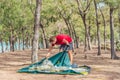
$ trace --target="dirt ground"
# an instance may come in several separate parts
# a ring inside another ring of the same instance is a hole
[[[18,70],[22,68],[31,64],[31,50],[19,51],[11,52],[2,54],[1,52],[0,57],[0,80],[120,80],[120,60],[111,60],[110,57],[110,52],[108,51],[102,51],[102,55],[101,56],[97,56],[97,51],[98,50],[94,49],[85,53],[87,53],[87,59],[84,58],[83,48],[80,48],[75,50],[76,52],[76,56],[74,53],[74,62],[81,66],[82,65],[87,65],[91,67],[91,71],[90,74],[86,75],[64,75],[48,74],[38,74],[22,73],[17,73],[17,69]],[[40,50],[39,51],[39,60],[40,60],[46,55],[47,51],[42,49]],[[52,55],[54,55],[54,53],[57,53],[58,49],[57,51],[56,49],[52,51]],[[120,52],[117,52],[117,55],[120,56]]]

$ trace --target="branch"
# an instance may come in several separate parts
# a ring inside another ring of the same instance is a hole
[[[35,13],[31,6],[32,3],[31,0],[29,0],[28,5],[29,3],[30,9],[33,15],[35,14]]]
[[[76,0],[78,7],[79,12],[82,17],[82,14],[83,12],[81,8],[80,1],[78,0]]]
[[[89,7],[91,2],[93,1],[91,0],[87,3],[86,9],[84,11],[86,14],[86,10],[87,11]]]

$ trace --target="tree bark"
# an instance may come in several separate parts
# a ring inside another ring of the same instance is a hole
[[[91,33],[91,19],[89,19],[89,24],[88,29],[89,39],[91,44],[91,42],[92,42]],[[92,48],[90,43],[90,45],[89,46],[89,50],[93,49]]]
[[[111,50],[111,59],[116,59],[117,58],[114,45],[114,27],[113,18],[113,14],[114,8],[110,7],[110,38]]]
[[[22,43],[22,49],[25,50],[25,43],[24,45],[25,41],[24,37],[23,36]]]
[[[106,23],[104,15],[100,7],[99,8],[103,19],[104,29],[104,50],[106,50]]]
[[[68,29],[69,34],[72,38],[72,30],[71,32],[69,24],[66,18],[62,15],[61,15],[64,21],[65,22]]]
[[[73,27],[73,33],[74,31],[75,40],[76,48],[79,48],[79,44],[76,32],[74,26]]]
[[[45,31],[43,27],[43,24],[41,22],[40,24],[43,36],[43,38],[44,48],[48,48],[48,44],[46,35]]]
[[[2,53],[4,53],[4,47],[2,39],[0,41],[1,45]]]
[[[0,42],[1,46],[0,44],[1,48],[1,52],[4,53],[4,48],[3,41],[1,35],[3,34],[0,34]]]
[[[40,22],[40,13],[42,0],[36,0],[36,4],[35,17],[34,22],[35,20],[34,25],[34,32],[33,39],[32,52],[32,58],[31,56],[32,60],[32,63],[38,62],[38,48],[39,36],[39,32],[40,24],[39,26]]]
[[[88,49],[88,45],[87,40],[88,36],[87,33],[88,35],[88,30],[85,19],[86,19],[86,15],[85,14],[83,18],[81,15],[82,19],[85,29],[85,42],[84,51],[87,51]]]
[[[20,46],[21,42],[20,44],[20,38],[18,38],[18,50],[20,50]]]
[[[97,30],[97,34],[98,46],[98,54],[96,55],[101,55],[101,46],[100,35],[100,31],[98,19],[98,12],[96,2],[96,0],[94,0],[95,11],[96,17],[96,22]]]
[[[90,6],[90,4],[92,0],[87,1],[87,5],[83,11],[81,7],[83,5],[81,5],[79,0],[76,0],[78,7],[79,13],[82,19],[85,29],[85,41],[84,52],[86,52],[86,51],[91,49],[90,37],[88,32],[88,28],[86,22],[86,17],[88,10]]]
[[[120,39],[120,7],[119,5],[118,14],[119,26],[118,25],[119,29],[118,27],[119,31],[119,41]]]
[[[9,42],[10,40],[10,51],[13,51],[14,53],[14,41],[15,39],[14,35],[14,31],[12,29],[10,33],[11,33],[9,40],[10,38]]]
[[[76,48],[80,47],[78,45],[78,41],[76,33],[74,26],[73,26],[71,21],[69,20],[67,20],[68,23],[70,27],[71,33],[72,31],[72,36],[74,44],[75,44],[74,47]]]

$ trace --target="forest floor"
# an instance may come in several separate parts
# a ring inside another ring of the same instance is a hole
[[[65,75],[47,74],[39,74],[21,73],[17,73],[17,69],[18,70],[22,68],[31,64],[31,50],[19,51],[5,53],[1,53],[0,56],[0,80],[120,80],[120,60],[111,60],[110,57],[110,52],[109,50],[105,51],[102,51],[102,55],[101,56],[97,56],[97,49],[94,49],[85,53],[87,53],[87,59],[84,58],[83,48],[80,48],[75,50],[76,51],[76,55],[74,55],[74,62],[80,65],[87,65],[91,67],[92,68],[90,74],[86,75]],[[39,51],[39,60],[40,60],[46,55],[47,51],[47,49],[42,49],[40,50]],[[58,52],[57,51],[59,50],[55,49],[52,51],[52,55],[55,55],[53,54]],[[117,52],[117,54],[120,58],[120,52]]]

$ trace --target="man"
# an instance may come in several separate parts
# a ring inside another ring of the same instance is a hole
[[[60,49],[68,51],[68,53],[71,64],[72,66],[73,61],[73,57],[72,52],[73,48],[72,39],[69,35],[64,34],[60,34],[55,36],[50,37],[50,39],[49,40],[51,45],[50,45],[48,53],[46,56],[47,58],[49,56],[51,51],[53,48],[53,46],[58,45],[60,45]]]

